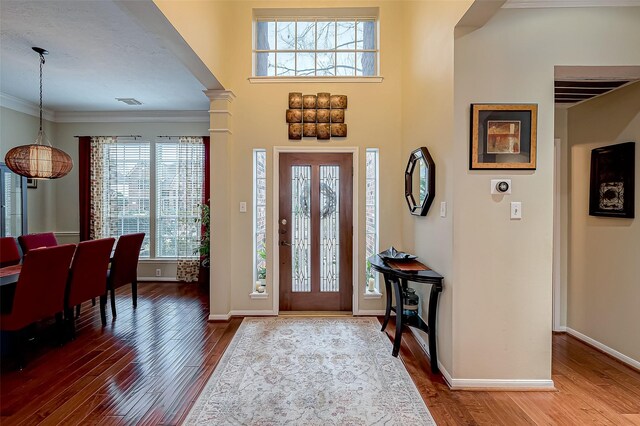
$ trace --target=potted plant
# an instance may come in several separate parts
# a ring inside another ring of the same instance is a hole
[[[261,293],[264,292],[266,285],[266,250],[263,248],[257,251],[258,258],[260,259],[257,269],[257,276],[256,291]]]

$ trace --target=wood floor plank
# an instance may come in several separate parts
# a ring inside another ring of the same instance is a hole
[[[98,307],[85,302],[77,325],[77,338],[61,347],[56,346],[49,336],[51,322],[44,322],[37,333],[40,338],[30,349],[29,361],[24,371],[15,371],[3,357],[0,375],[0,422],[2,426],[42,424],[71,425],[174,425],[183,420],[219,362],[241,323],[243,318],[234,318],[226,322],[208,322],[208,295],[201,293],[195,284],[140,283],[138,309],[132,307],[130,289],[125,287],[117,290],[117,318],[114,322],[108,312],[108,326],[101,327]],[[431,374],[429,360],[412,333],[404,333],[399,356],[436,421],[440,425],[640,425],[640,374],[566,334],[554,335],[552,376],[558,392],[487,392],[451,391],[440,375]],[[393,319],[386,330],[390,342],[395,331]]]

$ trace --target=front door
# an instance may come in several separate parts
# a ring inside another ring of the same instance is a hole
[[[336,153],[281,153],[280,158],[279,180],[280,184],[279,209],[280,213],[278,235],[279,240],[280,310],[287,311],[352,311],[352,189],[353,171],[352,154]]]

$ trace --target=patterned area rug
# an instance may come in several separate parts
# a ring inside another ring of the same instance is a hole
[[[302,425],[307,426],[324,425],[436,425],[401,361],[391,356],[391,344],[385,334],[379,331],[380,323],[374,318],[280,318],[246,318],[243,322],[201,394],[183,424],[190,425]]]

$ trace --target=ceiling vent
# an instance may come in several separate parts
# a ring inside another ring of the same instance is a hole
[[[142,103],[134,98],[116,98],[117,101],[122,102],[128,105],[142,105]]]

